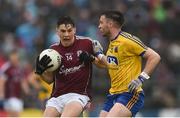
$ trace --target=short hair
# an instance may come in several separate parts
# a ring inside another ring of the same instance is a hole
[[[66,24],[64,25],[71,24],[74,28],[75,26],[75,24],[73,20],[70,16],[60,16],[58,19],[57,23],[57,27],[59,27],[59,25]]]
[[[105,15],[105,17],[110,19],[114,21],[120,26],[122,26],[124,23],[124,17],[122,13],[118,11],[109,10],[111,11],[106,11],[101,14],[101,15]]]

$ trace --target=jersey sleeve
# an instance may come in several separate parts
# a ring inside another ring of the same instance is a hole
[[[132,36],[132,38],[128,40],[127,41],[126,43],[128,52],[135,55],[143,56],[143,55],[146,51],[147,49],[147,47],[142,41],[138,40],[140,39],[134,36]]]

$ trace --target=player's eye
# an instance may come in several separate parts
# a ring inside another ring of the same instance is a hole
[[[68,32],[72,32],[72,29],[69,29]]]
[[[65,33],[67,31],[65,30],[59,30],[63,33]]]

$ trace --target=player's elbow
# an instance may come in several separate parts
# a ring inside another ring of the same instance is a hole
[[[157,59],[159,63],[161,59],[161,56],[158,54]]]
[[[161,58],[161,56],[157,53],[155,52],[153,56],[154,59],[157,64],[160,62]]]

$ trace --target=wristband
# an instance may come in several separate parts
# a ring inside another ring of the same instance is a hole
[[[150,77],[147,73],[143,72],[139,75],[146,79],[149,79]]]
[[[102,59],[104,55],[105,54],[100,54],[97,56],[99,60],[103,60]]]
[[[94,54],[97,56],[100,54],[104,54],[102,52],[98,52]]]

